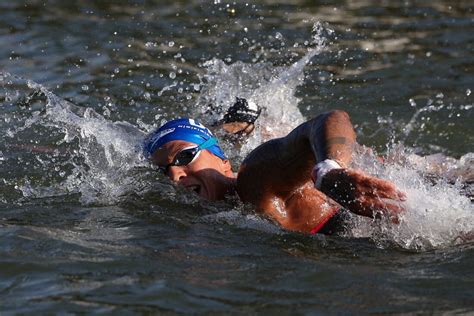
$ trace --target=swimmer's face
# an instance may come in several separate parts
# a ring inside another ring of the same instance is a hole
[[[192,162],[185,166],[170,166],[167,170],[166,175],[174,182],[185,187],[193,190],[200,196],[209,200],[218,200],[223,199],[225,195],[233,186],[233,174],[229,160],[223,160],[206,150],[201,150],[198,156]],[[170,141],[164,145],[153,153],[151,159],[153,163],[159,166],[166,166],[172,162],[177,153],[186,148],[198,146],[196,144],[184,141]]]

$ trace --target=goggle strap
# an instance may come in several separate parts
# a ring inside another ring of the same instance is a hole
[[[203,143],[198,146],[197,148],[198,150],[202,150],[210,147],[216,144],[217,143],[217,139],[215,137],[211,137]]]

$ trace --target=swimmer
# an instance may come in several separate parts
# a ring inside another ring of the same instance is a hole
[[[350,168],[351,161],[356,142],[356,136],[348,114],[344,111],[336,110],[320,115],[300,125],[284,137],[267,141],[256,148],[245,158],[236,175],[232,170],[231,164],[218,144],[217,140],[209,129],[192,119],[181,119],[171,120],[153,132],[145,139],[144,150],[148,158],[168,177],[174,182],[192,190],[204,199],[213,200],[221,200],[230,195],[237,195],[243,202],[252,204],[258,213],[263,213],[277,222],[285,229],[308,233],[330,233],[336,231],[341,218],[349,214],[373,217],[384,214],[396,221],[398,214],[404,210],[399,203],[405,199],[405,194],[400,191],[390,182]]]

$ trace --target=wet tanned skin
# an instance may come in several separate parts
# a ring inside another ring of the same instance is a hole
[[[395,203],[404,199],[404,195],[390,182],[370,176],[358,170],[348,169],[352,158],[353,149],[356,144],[356,137],[348,115],[342,111],[332,111],[323,114],[299,126],[286,137],[272,140],[256,148],[244,161],[239,171],[237,182],[237,191],[242,200],[254,204],[259,211],[270,215],[284,227],[291,230],[308,231],[330,218],[340,207],[338,203],[356,214],[373,217],[380,211],[395,217],[402,209]],[[334,159],[344,168],[331,170],[325,177],[320,191],[314,188],[311,178],[314,165],[326,159]]]
[[[210,200],[219,200],[224,199],[225,195],[232,192],[235,185],[235,181],[231,166],[228,160],[223,160],[206,150],[202,150],[197,158],[192,162],[186,166],[171,166],[168,170],[167,175],[170,179],[178,184],[188,188],[194,191],[203,198]],[[172,162],[176,154],[184,148],[189,147],[196,146],[196,144],[184,141],[172,141],[155,151],[151,158],[153,163],[160,166],[165,166]]]
[[[396,220],[396,216],[402,209],[395,203],[404,199],[404,194],[398,191],[392,183],[368,175],[361,171],[349,169],[356,138],[349,116],[344,111],[330,111],[302,124],[285,137],[269,141],[257,147],[244,161],[235,180],[228,160],[222,160],[206,150],[201,151],[200,156],[187,166],[170,166],[167,176],[175,182],[197,192],[201,197],[211,200],[222,199],[235,188],[242,201],[253,204],[258,211],[271,217],[286,229],[304,232],[309,232],[332,217],[342,206],[357,214],[372,217],[381,212],[387,213]],[[152,160],[156,165],[167,166],[179,151],[194,144],[183,141],[173,141],[166,144],[152,155]],[[338,162],[342,168],[332,170],[323,178],[321,191],[316,189],[312,181],[312,174],[315,164],[326,159],[332,159]]]

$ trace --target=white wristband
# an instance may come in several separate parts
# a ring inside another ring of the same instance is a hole
[[[326,160],[319,162],[313,169],[313,176],[315,173],[315,179],[313,179],[316,188],[319,189],[321,188],[322,180],[325,175],[330,171],[334,169],[338,169],[343,168],[335,161],[330,159],[326,159]]]

